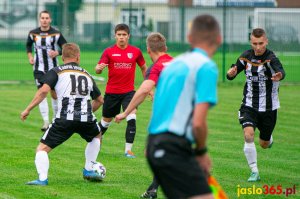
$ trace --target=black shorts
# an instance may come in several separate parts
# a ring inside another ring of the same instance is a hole
[[[207,180],[204,173],[200,167],[197,161],[190,144],[185,138],[169,133],[164,133],[162,134],[154,135],[150,135],[148,139],[147,150],[147,158],[150,166],[154,174],[162,188],[167,198],[177,199],[182,198],[188,198],[194,196],[206,194],[211,193]]]
[[[262,112],[260,112],[250,107],[245,106],[241,106],[240,110],[239,111],[239,121],[243,128],[250,126],[252,126],[255,130],[256,126],[259,129],[260,133],[260,139],[264,140],[265,141],[269,141],[276,124],[277,116],[277,110]]]
[[[125,108],[126,109],[129,104],[135,93],[135,91],[132,91],[127,93],[121,94],[108,94],[106,93],[104,97],[104,102],[102,110],[102,116],[107,118],[111,118],[116,116],[116,115],[120,113],[121,109],[121,105],[124,112]]]
[[[54,122],[50,125],[48,129],[44,134],[40,141],[42,143],[43,143],[53,149],[67,140],[76,132],[77,133],[84,139],[88,142],[91,142],[93,138],[97,136],[100,132],[100,128],[96,120],[93,122],[84,122],[76,121],[64,120],[56,118]]]
[[[45,73],[41,71],[37,71],[37,70],[33,72],[34,77],[36,85],[38,89],[42,87],[43,83],[41,83],[41,80],[45,74]]]

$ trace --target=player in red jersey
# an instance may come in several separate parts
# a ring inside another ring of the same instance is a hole
[[[161,72],[165,66],[169,62],[173,59],[171,56],[166,53],[167,49],[165,37],[159,33],[151,33],[147,38],[147,51],[153,62],[153,64],[147,71],[146,75],[145,80],[135,94],[133,98],[125,111],[115,117],[115,122],[119,122],[127,117],[138,105],[142,103],[147,96],[150,93],[157,83]],[[157,198],[157,191],[159,185],[155,177],[154,177],[152,182],[146,191],[146,192],[141,195],[141,198]]]
[[[105,49],[98,63],[95,68],[96,73],[100,75],[104,68],[108,67],[108,82],[107,82],[102,113],[102,118],[99,123],[101,128],[102,134],[104,134],[115,116],[120,113],[121,105],[124,111],[126,109],[134,94],[134,85],[136,62],[139,66],[144,77],[147,69],[147,67],[144,58],[140,49],[134,46],[129,45],[128,41],[130,36],[130,32],[129,27],[125,24],[118,24],[115,28],[115,34],[116,44]],[[132,146],[134,141],[136,130],[136,109],[134,109],[126,116],[127,124],[125,139],[126,137],[125,152],[125,156],[131,158],[135,157],[132,151]]]

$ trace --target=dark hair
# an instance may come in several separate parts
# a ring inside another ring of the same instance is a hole
[[[51,15],[49,11],[45,10],[44,10],[39,13],[39,17],[41,17],[42,14],[45,13],[49,15],[51,19]]]
[[[122,30],[127,32],[127,34],[130,34],[130,30],[128,26],[129,25],[123,24],[119,24],[117,25],[116,25],[115,29],[115,33],[118,31]]]
[[[146,40],[147,46],[148,47],[149,47],[152,52],[166,52],[167,49],[166,44],[166,40],[164,36],[160,33],[158,32],[154,32],[149,34]]]
[[[263,36],[266,36],[265,30],[261,28],[257,28],[253,29],[253,30],[251,34],[253,36],[257,38],[259,38]]]
[[[191,30],[191,35],[193,39],[193,42],[205,42],[211,44],[217,43],[216,42],[217,37],[220,35],[220,29],[219,24],[215,18],[213,16],[209,15],[200,15],[196,17],[195,17],[192,23]]]

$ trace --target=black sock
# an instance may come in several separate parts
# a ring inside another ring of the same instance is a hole
[[[154,177],[153,176],[153,181],[152,182],[148,188],[147,191],[149,191],[153,190],[154,191],[155,190],[156,192],[159,186],[159,183],[158,183],[156,178]]]
[[[125,135],[126,141],[126,143],[133,143],[134,141],[135,136],[136,132],[136,120],[134,119],[132,119],[128,121],[127,120],[126,136]]]

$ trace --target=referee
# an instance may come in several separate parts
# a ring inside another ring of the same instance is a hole
[[[49,11],[41,11],[39,15],[40,27],[34,29],[29,32],[26,45],[28,59],[30,64],[33,65],[33,72],[36,85],[38,89],[42,86],[40,82],[42,77],[51,69],[59,64],[56,56],[61,55],[61,51],[63,44],[67,43],[67,42],[61,33],[50,25],[52,20]],[[49,124],[49,110],[47,101],[46,97],[39,105],[40,112],[42,116],[44,123],[40,130],[44,131],[48,128]],[[57,103],[55,91],[51,91],[52,101],[52,105],[54,118],[57,111]],[[34,46],[34,55],[33,57],[32,50],[32,46]]]

